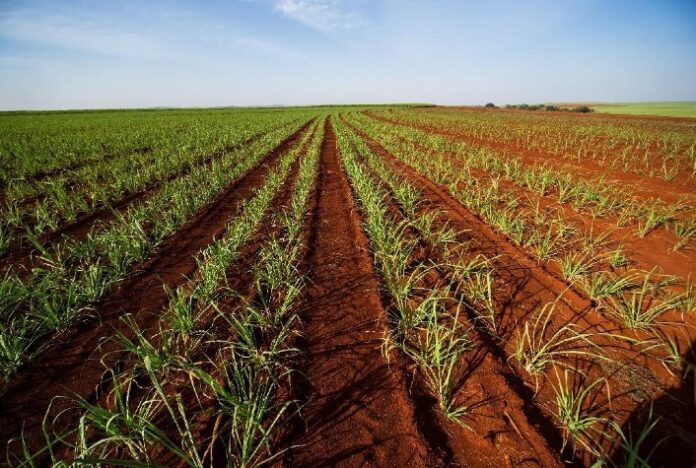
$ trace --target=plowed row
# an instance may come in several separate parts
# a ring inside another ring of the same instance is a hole
[[[199,279],[202,252],[228,235],[229,227],[281,167],[283,157],[297,153],[282,184],[234,260],[225,267],[214,307],[196,303],[199,344],[189,344],[185,362],[201,363],[222,387],[232,386],[222,355],[243,339],[239,328],[219,319],[270,306],[264,294],[271,287],[260,279],[259,264],[268,243],[299,239],[290,267],[301,280],[301,288],[289,311],[272,324],[255,322],[256,363],[269,355],[275,334],[288,331],[277,366],[268,371],[278,383],[260,425],[271,434],[247,460],[235,452],[242,444],[219,436],[244,418],[217,400],[198,374],[177,368],[159,396],[189,406],[191,417],[169,416],[163,403],[151,419],[187,457],[153,437],[144,439],[143,453],[115,441],[101,458],[83,463],[111,465],[123,459],[168,466],[248,465],[301,466],[589,466],[598,461],[609,467],[625,464],[632,449],[656,466],[691,466],[696,460],[696,396],[693,335],[694,311],[668,309],[650,329],[633,330],[603,309],[576,284],[566,280],[556,263],[540,261],[456,197],[456,184],[443,183],[413,165],[412,155],[396,154],[365,124],[364,117],[397,126],[416,126],[378,110],[360,111],[323,109],[225,189],[190,220],[156,247],[154,253],[92,307],[93,311],[69,329],[43,339],[40,350],[15,373],[0,395],[0,436],[9,466],[52,464],[58,459],[81,459],[78,430],[44,451],[47,435],[77,428],[86,414],[82,401],[117,413],[113,396],[119,385],[115,376],[139,366],[139,355],[125,349],[115,334],[136,341],[140,332],[161,347],[174,291],[193,291]],[[427,370],[408,346],[430,333],[422,322],[400,339],[395,317],[399,307],[389,290],[368,218],[368,205],[348,164],[362,166],[371,184],[385,192],[384,207],[390,221],[410,219],[395,187],[381,178],[385,171],[418,191],[415,217],[433,217],[432,232],[453,231],[444,248],[404,221],[404,237],[415,239],[407,271],[424,271],[411,302],[440,288],[460,303],[442,309],[443,324],[455,320],[470,342],[451,370],[451,398],[463,411],[449,417],[439,396],[433,393]],[[687,280],[696,271],[693,244],[673,253],[667,231],[638,239],[629,228],[616,232],[608,220],[590,218],[542,197],[545,209],[559,208],[577,226],[605,231],[610,242],[624,244],[637,269],[654,269]],[[557,330],[588,337],[561,345],[555,361],[533,374],[517,358],[522,335],[551,304],[545,341]],[[46,235],[45,245],[82,241],[95,226],[106,226],[159,188],[155,185],[81,218]],[[481,317],[481,305],[453,275],[450,267],[458,260],[489,258],[494,328]],[[577,411],[600,418],[577,440],[559,416],[558,388],[571,377],[570,387],[590,392]],[[673,185],[632,174],[612,173],[609,179],[626,184],[639,184],[643,194],[671,199],[694,195],[693,180]],[[318,159],[297,235],[291,237],[281,215],[290,213],[303,165],[313,154]],[[2,268],[27,270],[40,261],[30,247],[22,244],[2,260]],[[675,368],[666,363],[665,352],[654,340],[655,332],[673,333],[682,362]],[[150,374],[141,371],[127,391],[132,406],[146,397]],[[441,128],[422,126],[418,129],[492,149],[497,145]],[[532,165],[552,157],[506,147]],[[89,440],[106,440],[109,435],[95,425],[84,435]],[[687,283],[670,284],[670,294],[690,294]],[[603,167],[575,167],[583,176],[603,172]],[[468,176],[485,181],[492,174],[468,171]],[[60,168],[33,176],[44,179],[61,172]],[[231,333],[227,345],[212,338],[226,333]],[[505,187],[527,197],[525,189],[511,184]],[[438,153],[422,145],[422,158]],[[202,165],[211,164],[220,154],[204,159]],[[628,448],[643,433],[647,440]]]

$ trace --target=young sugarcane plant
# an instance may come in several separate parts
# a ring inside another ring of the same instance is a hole
[[[683,293],[677,296],[678,309],[683,313],[691,313],[696,312],[696,288],[690,278],[689,280],[688,278],[685,289]]]
[[[621,320],[628,327],[634,329],[643,329],[652,328],[656,322],[664,313],[677,308],[680,298],[679,296],[662,299],[657,296],[662,286],[660,282],[654,285],[651,281],[652,272],[645,274],[642,284],[638,290],[630,292],[622,292],[617,295],[608,297],[607,301],[610,313]]]
[[[12,237],[9,231],[10,230],[3,225],[5,224],[0,224],[0,258],[9,250]]]
[[[678,239],[673,248],[674,252],[686,246],[692,239],[696,237],[696,215],[690,218],[679,221],[676,221],[672,226],[672,230]]]
[[[635,286],[635,277],[632,275],[617,275],[604,271],[601,271],[591,274],[580,281],[580,284],[592,300],[598,300],[612,296],[631,289]]]
[[[611,425],[614,431],[619,435],[621,454],[616,456],[616,460],[609,460],[609,463],[616,468],[649,468],[653,465],[649,462],[656,450],[662,445],[666,438],[666,436],[655,442],[650,441],[651,447],[645,447],[649,437],[661,421],[660,417],[655,418],[653,412],[653,408],[651,404],[644,426],[637,432],[632,431],[630,421],[626,429],[622,428],[616,421],[611,420]]]
[[[616,269],[627,266],[631,263],[630,259],[627,257],[623,249],[620,247],[609,253],[608,257],[608,261],[612,268]]]
[[[425,306],[425,316],[422,326],[416,331],[415,338],[407,343],[404,349],[418,364],[428,386],[433,394],[438,398],[440,409],[446,417],[466,427],[466,423],[461,419],[470,409],[465,405],[457,404],[455,394],[458,384],[456,368],[462,355],[473,346],[468,331],[459,319],[462,303],[457,303],[453,315],[448,310],[448,304],[452,302],[452,298],[431,296]]]
[[[220,411],[216,418],[218,438],[224,437],[225,457],[230,465],[244,468],[269,464],[283,453],[283,450],[272,454],[271,439],[283,422],[283,417],[295,403],[291,401],[276,404],[274,396],[277,390],[277,380],[280,376],[272,376],[263,368],[239,358],[232,353],[229,358],[222,357],[228,365],[224,366],[222,383],[214,376],[198,368],[196,375],[217,401]]]
[[[600,258],[596,256],[592,256],[589,252],[573,252],[566,255],[559,260],[559,265],[564,278],[568,281],[572,283],[590,274],[593,270],[600,262]]]
[[[600,352],[600,348],[592,341],[593,333],[578,332],[573,324],[564,325],[556,329],[551,328],[555,308],[560,298],[560,296],[556,301],[546,304],[534,319],[525,323],[522,333],[518,333],[515,349],[513,356],[526,372],[534,375],[537,389],[538,389],[538,376],[551,365],[567,368],[573,368],[570,358],[576,358],[592,360],[603,357]]]
[[[563,381],[556,370],[556,385],[552,384],[555,395],[556,407],[555,415],[558,423],[563,432],[563,447],[571,442],[575,450],[579,445],[592,454],[597,456],[601,455],[601,448],[599,444],[599,440],[608,436],[603,427],[610,423],[607,418],[593,414],[593,408],[588,405],[595,387],[605,384],[607,392],[610,401],[609,387],[606,379],[600,378],[588,385],[576,385],[569,377],[570,373],[568,369],[563,370]]]
[[[493,335],[497,333],[497,315],[495,306],[493,281],[493,270],[484,271],[478,271],[473,273],[465,283],[463,283],[464,294],[473,305],[472,310]]]
[[[641,219],[638,224],[638,236],[642,238],[655,229],[668,223],[674,219],[680,207],[678,206],[668,208],[659,203],[655,203],[648,205],[647,203],[642,209],[642,214]]]
[[[35,339],[31,334],[27,333],[28,328],[24,323],[29,319],[25,317],[23,318],[16,318],[8,322],[0,323],[0,384],[5,385],[10,378],[23,363],[32,347]]]

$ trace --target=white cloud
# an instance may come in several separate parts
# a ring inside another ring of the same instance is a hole
[[[355,27],[358,23],[358,17],[356,13],[345,8],[343,0],[274,0],[274,9],[289,17],[302,23],[316,30],[325,31],[350,28]]]
[[[201,64],[218,62],[221,56],[229,58],[229,54],[247,54],[251,51],[267,56],[301,60],[303,54],[285,45],[277,44],[256,36],[237,32],[225,21],[185,13],[167,12],[166,21],[150,21],[145,29],[142,15],[131,16],[129,23],[123,20],[129,16],[115,17],[88,11],[64,10],[45,12],[35,9],[25,9],[0,13],[0,37],[16,41],[89,54],[166,63],[178,63]],[[19,64],[16,56],[12,60],[0,53],[3,63],[12,62]]]
[[[137,32],[111,28],[107,25],[100,23],[99,19],[91,15],[84,15],[72,16],[61,14],[42,14],[36,11],[28,10],[19,10],[0,16],[0,36],[14,40],[106,55],[141,58],[148,59],[175,55],[175,51],[162,46],[156,41]]]

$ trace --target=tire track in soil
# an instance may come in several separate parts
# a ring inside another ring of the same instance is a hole
[[[159,311],[169,302],[163,284],[173,289],[185,282],[196,270],[196,255],[224,232],[229,219],[237,214],[243,202],[255,193],[263,183],[267,175],[278,163],[281,156],[298,143],[314,120],[310,120],[263,158],[240,178],[232,182],[222,195],[206,207],[192,220],[163,242],[153,257],[144,263],[138,273],[120,283],[104,301],[96,306],[99,322],[84,321],[62,336],[53,338],[52,346],[21,368],[0,399],[0,444],[5,446],[10,438],[17,437],[23,431],[30,448],[35,448],[44,442],[41,425],[50,401],[58,395],[73,395],[94,399],[106,365],[111,366],[119,361],[118,348],[113,342],[103,340],[119,332],[131,337],[132,333],[120,318],[131,313],[139,326],[148,331],[159,324]],[[67,408],[66,402],[55,401],[51,412],[54,416]]]
[[[510,337],[529,316],[542,305],[553,301],[562,293],[562,299],[558,304],[553,317],[554,329],[565,323],[578,323],[581,330],[626,334],[621,328],[591,310],[591,304],[564,288],[563,283],[546,273],[491,228],[469,212],[459,203],[425,176],[391,154],[358,128],[357,133],[390,166],[407,177],[416,187],[420,189],[432,205],[446,215],[452,226],[459,230],[466,230],[476,242],[476,252],[482,252],[489,258],[500,254],[503,261],[496,261],[496,271],[505,275],[506,289],[499,289],[498,293],[506,296],[500,312],[501,322],[500,341],[484,334],[480,334],[493,354],[500,360],[507,361],[511,351]],[[613,405],[614,415],[627,415],[635,411],[640,404],[633,396],[643,392],[651,398],[659,397],[677,378],[665,371],[661,366],[622,344],[595,335],[595,343],[603,347],[605,354],[615,359],[615,363],[592,372],[595,378],[603,376],[612,381]],[[509,384],[525,402],[527,415],[534,424],[547,427],[551,435],[550,421],[540,406],[551,402],[554,398],[549,387],[543,387],[536,393],[519,373],[511,370],[505,374]],[[687,400],[672,399],[669,411],[663,414],[673,414],[672,419],[680,419],[677,425],[685,435],[693,424],[686,418],[681,417],[688,406]],[[690,443],[681,435],[674,433],[685,443]]]
[[[204,159],[191,164],[187,164],[163,180],[157,181],[136,192],[130,193],[106,206],[102,206],[91,212],[81,214],[73,221],[64,224],[52,231],[43,234],[39,240],[44,247],[51,247],[69,238],[76,241],[83,241],[95,225],[99,223],[105,225],[116,219],[116,216],[125,213],[129,207],[151,196],[165,184],[178,178],[187,176],[195,169],[205,165],[209,166],[214,162],[230,152],[252,144],[269,132],[260,132],[235,145],[229,145],[224,148],[213,153]],[[35,248],[31,245],[27,244],[26,239],[21,239],[18,243],[11,247],[9,251],[0,257],[0,271],[5,271],[12,267],[29,271],[33,265],[32,258],[35,253]]]
[[[306,260],[308,285],[299,315],[304,324],[301,348],[304,352],[304,360],[299,367],[303,375],[296,397],[309,401],[301,411],[302,422],[291,435],[284,461],[286,466],[318,467],[323,466],[431,466],[441,464],[418,430],[404,380],[387,366],[380,351],[380,340],[386,325],[386,315],[378,293],[379,287],[348,181],[341,163],[331,122],[327,118],[321,150],[316,196]]]

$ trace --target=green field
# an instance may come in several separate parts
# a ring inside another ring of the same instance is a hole
[[[618,114],[647,115],[651,115],[677,117],[696,117],[696,102],[692,101],[678,101],[674,102],[643,102],[627,103],[605,104],[596,104],[590,105],[596,112]]]

